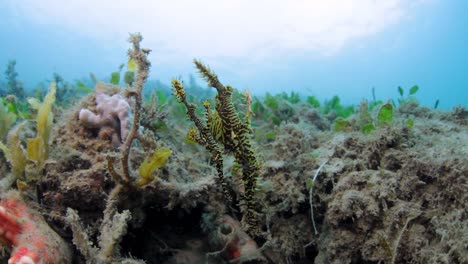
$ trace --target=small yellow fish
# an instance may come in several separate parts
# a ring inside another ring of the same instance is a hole
[[[127,67],[128,71],[133,72],[135,72],[137,69],[137,65],[136,61],[132,58],[129,58],[127,65]]]
[[[27,191],[25,190],[29,189],[29,187],[27,183],[22,181],[18,179],[17,179],[16,183],[18,190],[23,191]]]

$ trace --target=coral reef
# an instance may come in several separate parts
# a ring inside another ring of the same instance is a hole
[[[4,128],[0,156],[0,263],[23,263],[162,263],[169,264],[184,263],[467,263],[467,237],[468,111],[462,106],[446,112],[419,105],[412,94],[395,104],[380,101],[362,102],[357,111],[341,104],[338,95],[321,105],[315,97],[308,97],[304,103],[298,93],[267,94],[264,98],[241,93],[229,86],[224,86],[209,68],[196,60],[195,64],[213,92],[198,86],[193,79],[185,89],[182,80],[173,80],[174,97],[167,96],[171,90],[157,81],[158,90],[150,97],[142,91],[149,72],[148,50],[140,47],[142,36],[134,33],[130,38],[127,87],[119,88],[121,68],[111,75],[113,84],[97,83],[95,94],[90,91],[79,102],[65,99],[74,92],[56,91],[53,84],[44,99],[2,99]],[[65,81],[56,76],[60,89],[64,89]],[[91,82],[84,81],[80,86],[87,88]],[[7,120],[14,114],[18,122]],[[213,103],[205,99],[216,95]],[[113,102],[120,107],[107,108]]]
[[[462,210],[466,193],[460,188],[466,181],[463,176],[468,170],[466,163],[460,160],[463,151],[458,154],[452,153],[450,158],[439,156],[432,156],[427,152],[426,140],[417,139],[418,144],[411,143],[411,139],[416,140],[416,134],[409,134],[405,127],[401,130],[387,129],[381,132],[378,137],[368,140],[349,137],[337,146],[331,160],[331,167],[335,164],[336,168],[326,174],[322,186],[332,185],[333,189],[320,195],[325,207],[322,232],[320,236],[322,241],[320,252],[315,260],[321,261],[328,260],[334,263],[341,263],[346,258],[347,262],[362,261],[383,261],[391,263],[424,262],[434,261],[443,254],[433,254],[431,258],[421,252],[427,252],[430,242],[438,241],[427,234],[437,231],[435,226],[426,224],[430,221],[434,223],[444,215]],[[464,263],[462,249],[455,246],[448,255],[449,262]],[[456,197],[451,195],[447,196],[440,193],[457,193]],[[444,147],[439,146],[439,151],[444,152]],[[461,239],[454,235],[453,240]],[[411,253],[408,248],[414,249]],[[343,160],[339,163],[336,159]],[[420,149],[426,149],[423,153]]]

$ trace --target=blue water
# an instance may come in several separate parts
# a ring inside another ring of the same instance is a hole
[[[468,18],[465,13],[468,7],[468,2],[460,0],[445,1],[439,0],[411,1],[419,4],[410,5],[404,1],[394,1],[402,13],[395,21],[372,33],[347,38],[340,47],[331,51],[326,48],[318,49],[309,47],[321,44],[319,40],[312,39],[296,45],[302,35],[294,30],[307,30],[307,25],[282,16],[274,1],[263,9],[266,14],[256,16],[257,11],[248,11],[231,14],[229,10],[237,11],[245,7],[214,5],[213,10],[197,9],[187,12],[179,5],[177,10],[169,9],[162,1],[160,9],[156,3],[150,8],[130,9],[143,12],[137,16],[129,15],[119,19],[119,15],[125,12],[125,1],[120,4],[104,1],[80,1],[85,4],[70,4],[73,8],[65,6],[61,1],[19,1],[1,0],[0,5],[0,81],[5,82],[3,74],[8,60],[16,59],[19,77],[28,89],[34,89],[38,82],[50,80],[53,72],[58,72],[69,82],[85,78],[92,72],[101,79],[105,79],[122,63],[126,63],[126,38],[128,31],[140,31],[146,39],[142,44],[154,51],[150,57],[153,65],[150,78],[169,83],[171,78],[196,73],[191,63],[194,57],[211,66],[225,83],[260,94],[266,92],[297,91],[305,95],[314,95],[322,99],[329,98],[336,94],[342,98],[342,102],[356,104],[363,98],[371,98],[371,88],[375,87],[377,99],[385,100],[398,97],[397,86],[408,89],[415,84],[421,86],[416,98],[424,105],[433,106],[436,99],[440,100],[439,108],[448,109],[458,105],[468,106]],[[304,6],[303,12],[313,14],[312,6]],[[341,28],[324,27],[323,31],[337,31]],[[354,1],[357,11],[364,1]],[[224,17],[240,27],[221,21]],[[114,27],[106,21],[113,19],[117,21]],[[291,38],[274,35],[291,33]],[[288,27],[291,31],[275,31],[284,27]],[[230,41],[239,41],[237,45],[229,46]],[[383,18],[377,17],[374,23],[380,23]],[[207,27],[202,30],[191,24]],[[163,16],[172,12],[174,18]],[[152,23],[139,24],[139,20]],[[210,15],[218,12],[226,15]],[[227,23],[225,28],[217,25]]]

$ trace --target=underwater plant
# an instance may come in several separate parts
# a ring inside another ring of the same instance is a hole
[[[77,89],[76,87],[77,94],[78,93],[86,93],[84,94],[90,93],[94,90],[93,89],[89,87],[84,83],[81,81],[77,81],[76,84]]]
[[[234,91],[232,87],[223,85],[219,80],[216,74],[198,60],[194,60],[195,65],[201,75],[211,87],[215,87],[218,93],[215,98],[215,110],[211,109],[211,104],[208,100],[204,102],[205,114],[205,121],[203,121],[196,115],[196,105],[187,101],[187,96],[184,88],[181,82],[176,79],[172,79],[172,85],[174,90],[174,94],[180,102],[186,106],[189,119],[193,122],[196,128],[190,128],[188,134],[189,139],[205,147],[211,153],[211,161],[214,163],[218,173],[218,181],[222,187],[228,206],[232,205],[233,200],[224,177],[223,166],[223,159],[221,149],[221,145],[225,151],[234,155],[236,163],[242,168],[242,180],[244,188],[244,192],[241,196],[241,209],[243,213],[242,223],[247,232],[254,236],[258,235],[258,221],[256,209],[255,193],[257,184],[259,165],[250,141],[252,134],[250,125],[252,113],[251,108],[252,100],[249,94],[245,94],[246,98],[246,112],[242,121],[235,108],[231,97]]]
[[[168,149],[160,149],[156,150],[149,156],[145,160],[140,166],[139,171],[139,178],[135,180],[131,174],[129,164],[129,156],[133,141],[137,139],[144,140],[139,135],[139,131],[142,108],[142,92],[143,86],[147,79],[150,65],[147,56],[151,50],[140,48],[140,43],[143,37],[139,34],[132,34],[128,40],[134,47],[128,51],[129,59],[129,69],[136,67],[136,79],[132,88],[128,88],[127,92],[127,96],[134,99],[134,115],[130,130],[121,133],[122,143],[120,154],[121,173],[117,172],[114,167],[114,163],[117,158],[111,155],[107,155],[108,163],[108,168],[109,172],[118,183],[129,187],[133,186],[138,187],[144,186],[154,180],[153,174],[155,170],[165,165],[167,159],[172,152]]]
[[[342,105],[340,101],[341,101],[338,95],[334,95],[330,100],[326,100],[321,110],[324,114],[335,113],[337,117],[347,118],[347,117],[351,116],[354,112],[354,106],[352,105],[346,106]]]
[[[119,65],[119,66],[117,71],[111,73],[110,79],[110,83],[114,85],[119,85],[120,81],[121,72],[124,66],[124,64]]]
[[[52,82],[54,82],[56,86],[56,101],[57,105],[63,106],[68,104],[74,100],[76,99],[76,95],[81,91],[73,86],[72,84],[67,82],[61,75],[55,72],[53,74]],[[39,88],[38,93],[40,94],[41,90]],[[39,98],[39,95],[35,97]]]
[[[24,99],[26,96],[25,89],[24,91],[23,83],[17,79],[18,75],[18,74],[15,68],[16,66],[16,60],[10,60],[7,65],[7,67],[5,71],[5,75],[7,82],[7,94],[10,94],[15,96],[20,99]]]
[[[15,123],[17,119],[17,116],[13,113],[9,111],[7,107],[3,104],[3,101],[0,101],[0,141],[4,139],[9,130]]]
[[[432,108],[437,109],[438,108],[440,101],[441,100],[437,99],[434,104],[434,107]]]
[[[368,105],[368,101],[366,100],[362,100],[359,106],[357,121],[357,125],[361,131],[365,134],[369,133],[373,130],[375,129],[375,125],[374,125],[372,116],[370,112],[372,108]]]
[[[280,93],[278,96],[292,104],[296,104],[300,102],[301,101],[299,93],[292,91],[288,94],[285,92]]]
[[[56,88],[56,84],[52,83],[49,88],[48,94],[46,95],[42,104],[37,100],[30,98],[28,101],[31,105],[33,109],[37,110],[36,119],[36,123],[37,133],[35,138],[31,138],[27,140],[27,153],[28,159],[34,162],[37,173],[42,170],[49,155],[50,141],[50,136],[52,127],[53,119],[52,106],[55,102]]]
[[[255,118],[255,120],[261,121],[265,121],[266,120],[273,124],[273,125],[278,126],[281,124],[281,120],[275,113],[275,111],[277,111],[279,107],[278,99],[268,93],[266,93],[265,98],[262,104],[262,102],[258,97],[254,97],[253,99],[252,108],[252,112]]]
[[[0,181],[0,190],[5,191],[9,189],[14,182],[18,179],[24,180],[26,167],[27,163],[27,158],[26,153],[23,147],[19,136],[19,132],[24,128],[25,122],[22,122],[15,127],[9,131],[7,138],[6,145],[0,142],[0,148],[11,167],[11,172],[4,176]]]
[[[342,117],[338,117],[335,121],[333,125],[332,130],[336,132],[351,132],[353,128],[351,122],[347,120]]]
[[[53,121],[52,106],[55,101],[55,83],[52,83],[46,96],[42,104],[37,99],[31,98],[28,100],[33,109],[37,109],[36,120],[36,138],[27,138],[26,145],[26,151],[22,146],[19,134],[27,122],[25,121],[19,124],[8,133],[6,145],[0,142],[0,150],[4,151],[5,156],[10,164],[12,169],[11,173],[5,177],[0,185],[0,189],[7,190],[16,179],[18,186],[26,187],[28,183],[39,179],[42,175],[45,163],[49,155],[50,141],[50,135]],[[27,167],[28,163],[32,166]]]
[[[7,95],[5,87],[6,87],[6,84],[0,80],[0,97],[3,97]]]
[[[272,96],[268,91],[265,96],[264,103],[266,106],[272,110],[277,110],[279,106],[279,102],[278,97],[274,96]]]
[[[7,95],[6,97],[2,98],[0,98],[0,100],[9,112],[15,114],[18,119],[29,119],[30,117],[30,107],[28,103],[23,101],[20,101],[16,96],[12,95]]]
[[[309,96],[306,98],[306,102],[312,106],[312,107],[316,108],[320,108],[321,105],[319,100],[314,96]]]
[[[289,96],[287,93],[283,93],[275,95],[271,95],[268,91],[263,99],[263,103],[258,97],[254,97],[252,105],[252,110],[255,121],[263,122],[265,121],[275,126],[279,126],[283,122],[287,120],[293,116],[295,112],[293,105],[299,103],[300,99],[298,94],[293,92]]]
[[[354,119],[349,120],[339,117],[334,121],[333,130],[339,132],[351,132],[354,130],[360,130],[364,134],[368,134],[375,130],[377,126],[378,127],[386,126],[391,124],[393,120],[393,106],[389,100],[386,104],[381,104],[374,119],[369,111],[369,105],[366,99],[361,101],[357,115]],[[412,125],[409,118],[407,125],[411,127]]]
[[[89,76],[94,86],[95,85],[99,82],[99,80],[93,72],[91,72],[90,71]]]
[[[132,71],[126,71],[124,75],[124,81],[128,86],[132,86],[135,79],[134,74],[134,72]]]
[[[398,86],[398,92],[400,96],[399,100],[398,98],[398,103],[400,106],[405,104],[413,102],[417,102],[416,98],[413,95],[417,93],[419,91],[419,87],[418,85],[414,85],[409,89],[408,94],[406,97],[404,96],[405,92],[403,88],[400,86]]]
[[[377,119],[377,124],[380,126],[386,125],[390,124],[393,120],[393,107],[391,103],[390,102],[386,102],[388,103],[382,105],[379,110],[378,112]]]

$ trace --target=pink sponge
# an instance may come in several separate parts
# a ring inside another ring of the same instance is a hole
[[[79,123],[88,128],[97,128],[101,131],[105,131],[111,134],[112,141],[112,145],[117,147],[121,145],[122,141],[124,141],[128,134],[130,129],[131,112],[130,105],[124,97],[118,94],[115,94],[111,96],[101,91],[97,91],[96,96],[96,113],[93,112],[87,109],[81,109],[79,113]]]

